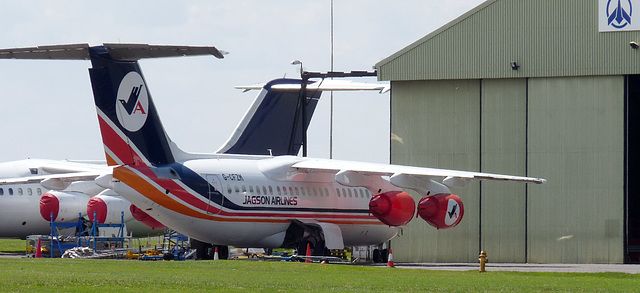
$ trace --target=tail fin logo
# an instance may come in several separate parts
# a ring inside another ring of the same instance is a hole
[[[119,123],[127,130],[131,132],[135,132],[142,128],[148,116],[149,104],[148,92],[142,78],[138,72],[132,71],[125,75],[120,84],[118,89],[116,101],[116,112]]]

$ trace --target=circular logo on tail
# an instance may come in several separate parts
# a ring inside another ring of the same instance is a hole
[[[116,112],[119,123],[127,130],[131,132],[137,132],[144,124],[148,116],[149,104],[148,93],[143,80],[139,73],[132,71],[125,75],[125,76],[120,83],[117,94],[116,103]]]

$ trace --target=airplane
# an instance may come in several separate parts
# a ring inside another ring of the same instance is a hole
[[[465,171],[278,155],[232,154],[223,153],[199,154],[183,152],[168,136],[164,130],[138,63],[138,59],[178,56],[211,55],[221,59],[225,56],[213,46],[204,47],[136,44],[105,44],[96,46],[75,44],[0,50],[0,59],[47,59],[90,60],[92,66],[89,71],[107,163],[114,168],[112,174],[96,179],[96,184],[113,190],[163,224],[203,243],[209,243],[223,249],[229,245],[239,247],[296,248],[301,255],[306,255],[306,247],[310,246],[312,255],[325,255],[332,249],[342,249],[346,246],[376,245],[391,239],[417,214],[429,224],[439,229],[455,227],[461,220],[465,211],[460,197],[451,193],[448,187],[464,187],[472,180],[500,180],[542,184],[546,179]],[[289,79],[269,82],[262,87],[261,95],[267,95],[277,84],[284,84],[294,93],[300,92],[303,80]],[[424,197],[416,205],[415,199],[403,189],[409,189]],[[313,99],[306,95],[297,105],[296,112]],[[326,81],[311,81],[308,85],[322,83]]]
[[[31,159],[19,161],[0,163],[0,195],[27,192],[29,197],[7,197],[0,201],[0,209],[11,211],[0,215],[0,238],[24,238],[29,235],[48,234],[51,214],[56,222],[73,222],[78,220],[78,214],[89,221],[93,221],[95,211],[99,223],[120,223],[120,212],[124,211],[127,228],[135,235],[143,236],[151,233],[156,234],[166,227],[111,190],[95,185],[93,179],[111,172],[104,161],[85,161],[79,162]],[[306,106],[307,120],[303,125],[300,115],[285,117],[287,113],[295,111],[298,95],[287,88],[286,80],[282,80],[267,94],[259,94],[233,133],[217,153],[256,154],[297,154],[302,144],[302,131],[306,131],[322,91],[336,91],[375,90],[383,93],[389,90],[387,84],[375,84],[333,81],[309,87],[311,99]],[[247,91],[262,88],[264,84],[235,87]],[[122,106],[133,108],[133,104],[126,105]]]
[[[99,223],[121,223],[121,212],[123,212],[127,230],[133,235],[140,236],[162,232],[164,227],[154,220],[144,219],[138,222],[137,218],[144,218],[145,214],[130,208],[131,204],[113,191],[106,189],[95,184],[94,178],[111,172],[111,168],[102,162],[32,159],[0,163],[0,230],[0,238],[17,238],[24,239],[30,235],[45,235],[51,232],[50,224],[52,215],[55,222],[76,222],[80,220],[86,225],[94,220],[94,212]]]

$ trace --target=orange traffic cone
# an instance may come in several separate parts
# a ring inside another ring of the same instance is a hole
[[[214,258],[212,259],[216,260],[219,260],[218,248],[216,245],[214,253]]]
[[[307,243],[306,256],[307,256],[305,262],[306,263],[312,263],[311,256],[311,254],[310,243]]]
[[[393,250],[389,249],[388,262],[387,267],[395,268],[393,267],[395,267],[393,261],[392,251]]]
[[[41,240],[39,237],[38,242],[35,254],[35,258],[42,258]]]

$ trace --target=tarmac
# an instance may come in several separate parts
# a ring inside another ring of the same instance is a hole
[[[569,273],[605,273],[609,272],[616,273],[640,274],[640,264],[544,264],[522,263],[487,263],[485,269],[487,272],[496,271],[531,272],[546,272]],[[402,263],[394,262],[395,268],[412,269],[435,270],[458,271],[479,271],[479,263]],[[21,253],[0,253],[0,258],[26,258],[25,254]],[[385,266],[380,263],[375,266]]]
[[[488,272],[493,271],[534,272],[547,272],[570,273],[604,273],[609,272],[635,274],[640,274],[640,264],[543,264],[521,263],[487,263],[484,269]],[[435,270],[460,271],[479,271],[479,263],[394,263],[396,268]]]

